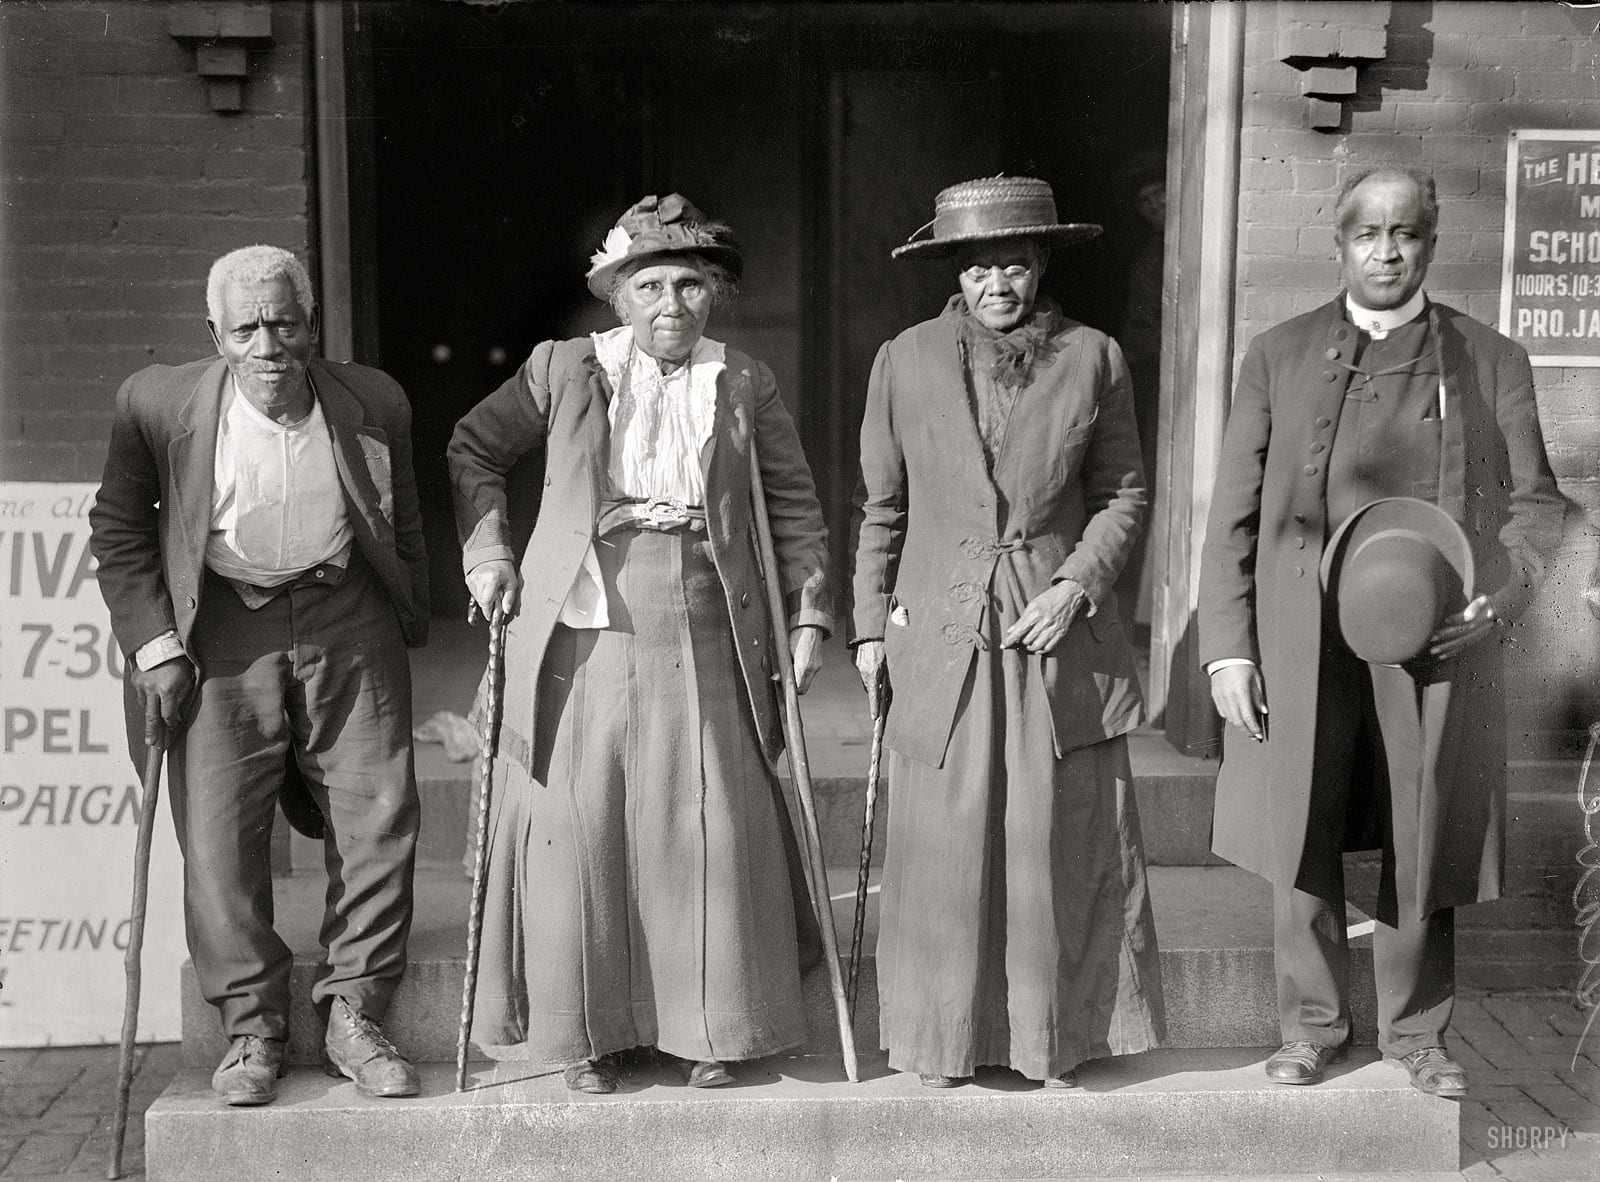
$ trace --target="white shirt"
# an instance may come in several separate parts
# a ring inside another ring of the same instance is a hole
[[[664,374],[657,360],[637,349],[632,327],[625,325],[592,336],[598,361],[613,391],[608,410],[610,433],[607,473],[612,496],[631,498],[672,498],[686,505],[703,506],[705,494],[701,455],[714,426],[717,379],[725,368],[725,345],[702,336],[684,364]],[[597,554],[591,542],[557,619],[564,625],[576,629],[608,627],[609,616]]]
[[[212,510],[205,555],[205,565],[220,576],[264,587],[275,587],[322,562],[347,563],[353,543],[333,451],[332,439],[320,404],[314,397],[311,412],[297,423],[282,425],[264,415],[239,391],[231,375],[225,387],[214,456]],[[176,632],[171,630],[142,646],[134,656],[139,669],[148,669],[183,653]]]

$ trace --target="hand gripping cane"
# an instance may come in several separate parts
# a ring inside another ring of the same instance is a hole
[[[873,722],[859,867],[847,984],[849,1011],[853,1020],[856,1010],[868,893],[881,756],[886,717],[886,685],[880,685],[879,706]]]
[[[107,1179],[121,1178],[123,1149],[128,1119],[141,988],[141,955],[147,908],[149,864],[164,752],[164,729],[160,719],[147,716],[145,734],[146,757],[143,772],[142,796],[137,829],[130,929],[125,958],[125,993],[111,1154],[107,1169]]]
[[[467,959],[464,974],[462,1004],[456,1050],[455,1092],[465,1090],[467,1052],[474,1008],[481,936],[493,768],[501,716],[503,647],[506,620],[503,608],[497,602],[489,622],[489,646],[485,712],[478,780],[479,807],[477,817],[472,889],[469,906]]]
[[[837,941],[809,771],[795,675],[782,621],[786,619],[757,449],[753,433],[750,442],[751,491],[762,577],[765,583],[772,626],[772,645],[783,697],[782,723],[801,820],[800,835],[807,847],[808,885],[821,930],[832,995],[834,1000],[845,1070],[850,1082],[858,1082],[858,1069],[850,1009],[846,1000],[837,947]]]

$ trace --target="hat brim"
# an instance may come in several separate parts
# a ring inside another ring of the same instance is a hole
[[[1324,549],[1319,567],[1319,580],[1324,591],[1328,590],[1337,576],[1337,569],[1352,537],[1359,529],[1364,534],[1381,529],[1402,529],[1414,532],[1431,541],[1461,578],[1464,597],[1469,600],[1474,596],[1475,562],[1470,543],[1461,525],[1435,503],[1411,497],[1377,498],[1360,507],[1339,526]]]
[[[1064,246],[1091,240],[1103,232],[1102,225],[1091,223],[1068,223],[998,228],[942,238],[908,242],[892,249],[891,258],[943,258],[953,254],[957,247],[967,243],[1000,241],[1018,239],[1031,239],[1050,246]]]
[[[609,302],[611,287],[619,274],[630,273],[659,259],[673,257],[697,256],[723,268],[736,281],[742,277],[742,254],[736,247],[715,244],[711,245],[679,246],[641,251],[600,267],[586,277],[588,290],[598,299]]]

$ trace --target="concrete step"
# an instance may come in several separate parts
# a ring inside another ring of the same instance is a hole
[[[228,1109],[212,1096],[205,1070],[185,1070],[147,1112],[145,1154],[151,1182],[274,1179],[389,1182],[447,1178],[497,1180],[588,1178],[673,1179],[906,1179],[977,1177],[1067,1178],[1186,1174],[1271,1177],[1328,1172],[1341,1176],[1442,1174],[1459,1169],[1459,1105],[1416,1093],[1401,1069],[1361,1050],[1316,1088],[1270,1085],[1260,1069],[1266,1050],[1161,1051],[1085,1065],[1079,1091],[1045,1091],[1009,1072],[985,1069],[972,1084],[945,1092],[922,1088],[914,1076],[889,1072],[881,1054],[865,1057],[860,1084],[843,1082],[837,1057],[778,1057],[741,1065],[735,1085],[710,1092],[684,1088],[673,1070],[658,1064],[628,1072],[618,1094],[601,1097],[567,1093],[559,1076],[504,1062],[473,1071],[466,1093],[452,1093],[453,1069],[443,1064],[423,1067],[423,1094],[410,1100],[365,1100],[351,1084],[302,1067],[288,1075],[277,1103],[261,1109]]]
[[[1209,850],[1216,763],[1181,756],[1152,731],[1130,736],[1130,752],[1146,856],[1151,865],[1223,865]],[[450,763],[436,744],[417,745],[418,784],[422,802],[422,828],[417,852],[422,866],[463,866],[474,819],[473,798],[475,763]],[[842,774],[822,774],[813,766],[813,786],[825,856],[831,864],[854,865],[859,857],[870,747],[860,738],[844,738],[819,751],[819,762]],[[322,866],[322,847],[295,834],[290,839],[290,864],[296,871]],[[874,861],[882,863],[888,792],[880,791],[874,846]],[[789,770],[785,761],[779,773],[786,781]]]
[[[1170,1048],[1243,1047],[1276,1044],[1279,1033],[1272,955],[1270,892],[1262,880],[1234,868],[1156,867],[1149,872],[1168,1016]],[[434,871],[419,874],[408,970],[386,1018],[386,1029],[403,1050],[417,1061],[453,1061],[465,956],[465,920],[470,885],[462,873]],[[275,898],[280,931],[297,954],[292,987],[290,1058],[295,1063],[316,1063],[320,1056],[320,1026],[309,1004],[324,881],[319,876],[299,875],[280,881]],[[189,965],[182,973],[184,1060],[194,1067],[213,1067],[227,1049],[213,1009],[201,998]],[[857,1047],[865,1052],[878,1046],[877,977],[873,951],[877,939],[878,899],[875,876],[869,890],[862,971],[855,1025]],[[804,984],[810,1051],[837,1053],[836,1019],[826,974],[819,968],[808,974]],[[1352,1001],[1358,1041],[1369,1044],[1376,1038],[1369,936],[1352,941]],[[847,956],[853,920],[855,870],[832,867],[829,874],[841,957]]]

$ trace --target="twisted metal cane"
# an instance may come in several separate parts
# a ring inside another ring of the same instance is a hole
[[[121,1177],[123,1151],[128,1118],[142,980],[141,966],[143,941],[148,902],[148,873],[164,752],[164,736],[161,721],[147,721],[145,735],[146,753],[143,778],[143,790],[137,828],[130,931],[125,957],[125,994],[120,1046],[118,1079],[111,1152],[106,1177],[113,1180]]]
[[[882,747],[887,712],[880,706],[874,718],[870,754],[853,927],[847,979],[847,1000],[852,1023],[856,1012],[867,903]]]
[[[464,974],[462,1004],[456,1049],[455,1092],[465,1090],[469,1034],[473,1016],[481,937],[492,779],[495,753],[501,716],[503,646],[506,620],[503,608],[497,603],[489,623],[489,640],[487,689],[478,782],[479,807],[477,816],[472,888],[469,905],[467,958]]]

